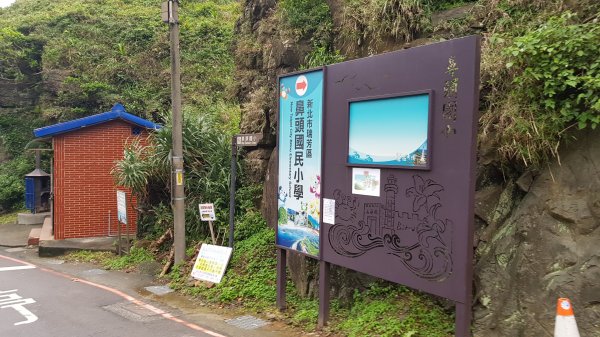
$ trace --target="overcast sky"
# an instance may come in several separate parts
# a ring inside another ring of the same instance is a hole
[[[0,7],[6,7],[12,4],[15,0],[0,0]]]

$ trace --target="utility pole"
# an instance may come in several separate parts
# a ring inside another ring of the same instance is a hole
[[[185,260],[185,197],[183,173],[184,164],[183,157],[182,134],[182,123],[183,119],[181,105],[181,89],[180,66],[179,43],[178,1],[179,0],[170,0],[162,4],[162,16],[163,22],[169,23],[170,41],[171,71],[171,87],[172,91],[171,95],[173,112],[172,121],[173,125],[172,132],[172,141],[173,145],[172,156],[172,175],[174,191],[172,201],[174,217],[174,261],[176,264]]]

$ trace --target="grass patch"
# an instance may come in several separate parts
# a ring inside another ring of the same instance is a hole
[[[402,286],[373,284],[364,292],[355,291],[354,300],[351,309],[343,309],[338,315],[339,323],[333,329],[349,337],[370,336],[390,337],[394,336],[413,337],[445,337],[453,335],[454,327],[452,315],[446,312],[429,298],[418,294]]]
[[[191,270],[186,266],[177,266],[170,274],[171,286],[188,294],[201,297],[211,303],[239,305],[259,311],[272,308],[276,298],[275,286],[276,276],[276,265],[274,241],[274,231],[268,228],[264,228],[248,238],[237,243],[228,270],[221,283],[212,288],[200,287],[188,287],[187,280]]]
[[[101,252],[93,251],[84,250],[80,251],[76,251],[67,253],[64,257],[65,260],[69,262],[88,263],[100,264],[102,265],[111,259],[114,259],[115,257],[114,253],[108,252]]]
[[[356,291],[351,307],[342,307],[335,298],[331,303],[331,319],[326,331],[336,335],[353,336],[416,336],[439,337],[453,336],[453,316],[427,296],[418,294],[404,287],[387,283],[378,283],[370,286],[367,290],[362,292]],[[190,271],[188,265],[178,265],[170,275],[171,287],[190,295],[201,298],[206,303],[234,308],[238,307],[255,313],[275,312],[276,292],[276,259],[274,242],[275,232],[261,222],[263,227],[259,230],[256,225],[243,224],[248,228],[256,228],[254,234],[236,242],[234,253],[227,272],[221,283],[210,288],[200,285],[195,287],[188,282]],[[318,299],[302,298],[296,293],[293,283],[288,278],[287,289],[287,299],[288,309],[283,315],[285,321],[307,332],[315,331],[318,315]],[[246,222],[258,221],[255,215],[241,217]]]
[[[65,260],[71,262],[92,263],[101,265],[104,269],[113,270],[121,270],[134,268],[143,262],[153,261],[154,257],[150,252],[143,248],[132,247],[129,255],[118,256],[111,252],[78,251],[69,253],[65,256]]]
[[[18,213],[28,212],[26,211],[28,210],[20,210],[9,213],[0,215],[0,225],[5,224],[13,224],[17,222]]]
[[[155,260],[153,256],[150,252],[143,248],[131,247],[131,251],[128,254],[110,259],[102,264],[106,269],[113,270],[117,270],[128,269],[137,267],[141,263]]]

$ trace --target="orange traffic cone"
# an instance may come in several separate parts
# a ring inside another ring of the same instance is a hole
[[[557,311],[555,324],[554,337],[580,337],[572,307],[570,302],[568,298],[559,298],[557,304]]]

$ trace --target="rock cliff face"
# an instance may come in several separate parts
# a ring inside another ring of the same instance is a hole
[[[598,246],[600,239],[600,131],[577,134],[578,140],[563,148],[561,152],[562,164],[554,163],[536,177],[528,192],[506,221],[499,225],[489,241],[480,244],[477,250],[476,279],[476,289],[479,302],[475,309],[475,336],[553,336],[556,299],[560,297],[569,297],[573,303],[576,317],[582,336],[600,336],[600,250]],[[491,212],[482,212],[486,214],[498,214]]]
[[[275,227],[273,221],[276,217],[277,210],[269,205],[274,205],[276,187],[273,180],[269,178],[275,169],[276,159],[272,154],[276,144],[277,108],[277,92],[276,88],[277,76],[297,69],[310,49],[308,41],[300,41],[281,27],[280,17],[275,15],[276,1],[272,0],[246,0],[243,5],[244,10],[241,17],[236,26],[236,33],[239,37],[235,49],[237,69],[235,74],[238,81],[237,94],[242,105],[241,133],[263,133],[263,140],[258,148],[250,150],[245,156],[245,162],[248,167],[249,179],[254,183],[265,183],[262,206],[263,213],[268,220],[270,226]]]

